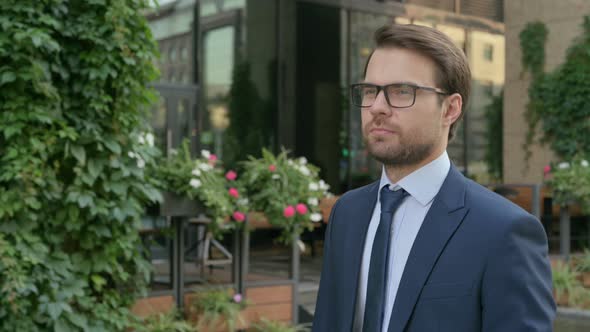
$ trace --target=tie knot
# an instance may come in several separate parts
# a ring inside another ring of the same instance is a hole
[[[385,185],[381,190],[380,196],[381,210],[382,212],[386,212],[393,213],[401,203],[404,197],[406,197],[408,193],[404,189],[400,189],[396,191],[389,190],[389,186]]]

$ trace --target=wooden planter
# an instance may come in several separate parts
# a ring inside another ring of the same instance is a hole
[[[553,296],[557,305],[560,306],[568,306],[569,304],[569,296],[567,292],[562,293],[561,296],[558,297],[556,292],[557,291],[553,290]]]
[[[199,200],[192,200],[185,196],[182,196],[172,192],[162,192],[164,200],[161,204],[154,205],[147,208],[147,214],[153,216],[189,217],[193,217],[205,212],[205,207]]]
[[[589,288],[590,288],[590,272],[584,272],[582,273],[581,274],[581,281],[584,287]]]

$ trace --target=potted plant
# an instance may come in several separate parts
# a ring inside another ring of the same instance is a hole
[[[164,194],[164,201],[170,201],[165,208],[160,208],[160,212],[165,215],[178,216],[195,216],[202,212],[210,217],[213,222],[209,224],[209,228],[217,238],[222,232],[238,227],[244,221],[248,208],[248,200],[241,194],[245,191],[240,187],[240,182],[236,181],[237,173],[232,170],[226,172],[215,155],[206,150],[201,151],[200,157],[194,158],[190,155],[189,142],[185,140],[179,150],[151,165],[151,173],[156,184]]]
[[[188,308],[188,318],[195,324],[199,331],[219,332],[224,331],[233,332],[238,327],[245,325],[245,321],[241,316],[241,311],[246,308],[247,304],[243,299],[241,294],[231,294],[230,290],[222,289],[196,293],[192,298],[190,306]]]
[[[554,267],[552,272],[554,297],[558,305],[569,306],[575,306],[581,300],[580,295],[584,293],[584,290],[578,278],[578,272],[570,267],[570,265],[564,262],[559,261]]]
[[[187,322],[183,320],[179,319],[177,311],[173,310],[167,313],[161,313],[152,315],[142,320],[138,324],[142,326],[135,329],[139,331],[152,332],[196,332],[197,330]]]
[[[582,283],[584,287],[590,288],[590,251],[586,247],[582,256],[576,260],[576,271],[580,273],[580,278]]]
[[[278,240],[284,243],[290,243],[294,233],[299,234],[306,228],[311,230],[315,224],[323,219],[319,205],[321,199],[330,195],[328,191],[329,187],[319,176],[319,168],[309,163],[304,157],[293,159],[288,157],[288,152],[284,150],[276,156],[264,148],[261,159],[252,158],[242,163],[244,170],[241,180],[249,198],[251,210],[262,212],[270,224],[281,227],[282,232]]]
[[[578,155],[569,162],[564,161],[552,166],[547,166],[544,171],[547,185],[552,189],[554,202],[563,206],[569,206],[575,203],[579,204],[586,213],[590,213],[590,164],[584,156]]]
[[[303,325],[291,326],[291,325],[279,321],[275,321],[269,320],[263,318],[259,321],[253,324],[250,330],[253,332],[306,332],[310,330],[309,326]]]

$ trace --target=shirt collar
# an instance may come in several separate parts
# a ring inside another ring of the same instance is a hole
[[[447,153],[445,150],[438,158],[418,169],[400,180],[397,184],[393,184],[386,175],[385,168],[383,166],[379,189],[388,184],[392,190],[404,189],[422,205],[425,206],[431,202],[439,191],[450,169],[450,161]]]

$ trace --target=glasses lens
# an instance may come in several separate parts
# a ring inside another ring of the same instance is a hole
[[[393,107],[408,107],[413,105],[414,99],[415,90],[413,86],[402,84],[391,85],[387,86],[387,95],[389,100]]]
[[[352,100],[354,105],[362,107],[368,107],[372,105],[376,98],[377,92],[377,88],[370,85],[366,85],[361,84],[353,86],[352,91]]]

